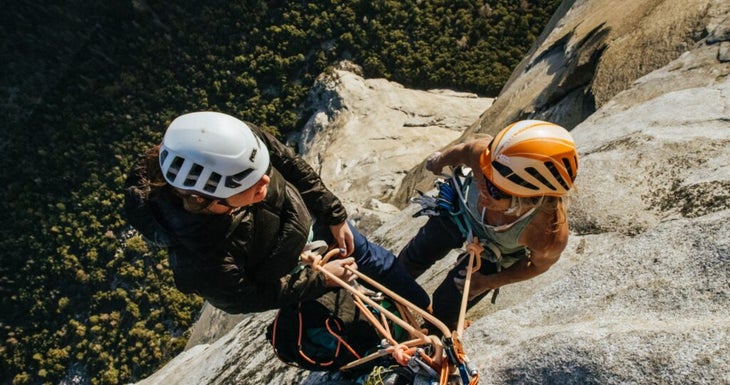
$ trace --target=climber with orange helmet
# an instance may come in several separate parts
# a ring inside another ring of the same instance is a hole
[[[487,137],[456,145],[434,154],[427,159],[426,168],[438,176],[446,166],[464,166],[471,170],[461,178],[453,177],[447,181],[438,183],[440,190],[438,200],[431,200],[436,208],[427,210],[431,217],[399,254],[399,261],[413,277],[417,277],[452,250],[459,248],[476,236],[483,247],[480,267],[471,277],[468,307],[473,306],[490,291],[496,291],[505,285],[530,279],[548,270],[559,258],[567,243],[568,237],[567,215],[564,199],[573,186],[577,175],[578,159],[575,145],[569,132],[556,124],[535,120],[524,120],[512,124],[502,130],[493,138]],[[436,317],[453,327],[458,317],[461,295],[465,280],[467,258],[462,258],[433,293],[433,310]]]
[[[311,166],[273,136],[255,126],[223,113],[204,111],[181,115],[171,122],[160,145],[154,147],[138,159],[128,176],[125,188],[125,212],[127,220],[149,241],[167,248],[176,287],[186,293],[197,293],[214,306],[230,313],[259,312],[318,298],[336,285],[319,272],[302,263],[300,257],[310,241],[321,240],[341,250],[342,259],[335,259],[325,265],[325,269],[347,281],[352,275],[345,267],[350,266],[378,278],[408,299],[424,307],[429,305],[430,298],[403,269],[391,252],[369,241],[346,221],[347,213],[339,199],[327,188]]]

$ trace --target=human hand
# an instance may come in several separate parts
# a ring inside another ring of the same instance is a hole
[[[432,154],[427,158],[425,166],[427,170],[432,172],[433,174],[440,175],[442,171],[443,166],[440,165],[440,162],[442,153],[437,151]]]
[[[340,256],[347,256],[351,255],[354,251],[354,237],[346,221],[343,221],[342,223],[335,225],[330,226],[330,229],[340,249]]]
[[[492,281],[493,275],[486,275],[476,271],[472,273],[469,290],[469,299],[470,301],[489,290],[492,290],[497,288]],[[463,293],[465,284],[466,270],[460,270],[459,275],[453,279],[455,286]]]
[[[324,269],[333,275],[336,276],[346,282],[353,280],[355,276],[352,272],[344,267],[348,267],[354,270],[357,270],[357,265],[355,262],[354,258],[350,257],[348,258],[340,259],[336,259],[331,261],[324,265]],[[334,287],[339,286],[334,280],[330,279],[328,275],[326,275],[325,283],[327,287]]]

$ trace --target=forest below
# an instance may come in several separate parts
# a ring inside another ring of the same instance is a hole
[[[93,2],[69,1],[61,7],[50,1],[21,1],[9,3],[0,19],[1,54],[0,109],[6,125],[0,137],[2,198],[0,289],[0,384],[124,384],[146,377],[184,348],[188,332],[203,302],[175,290],[165,251],[150,246],[127,225],[121,213],[123,181],[136,155],[159,141],[168,123],[179,114],[197,110],[218,110],[255,123],[282,137],[300,128],[309,116],[305,100],[316,77],[339,61],[348,59],[362,67],[366,78],[385,78],[415,89],[446,88],[495,97],[558,7],[560,0],[541,0],[211,1],[116,1]]]

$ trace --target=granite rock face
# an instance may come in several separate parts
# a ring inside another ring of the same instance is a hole
[[[300,153],[320,174],[326,185],[338,195],[348,209],[351,219],[366,232],[379,226],[398,210],[386,202],[390,200],[408,171],[441,146],[458,138],[492,103],[493,99],[446,90],[414,90],[384,79],[365,79],[358,75],[359,70],[354,64],[345,62],[332,72],[321,74],[310,93],[308,108],[314,111],[298,139]]]
[[[464,140],[474,133],[492,133],[511,120],[529,117],[555,120],[571,128],[580,154],[577,188],[569,201],[570,241],[560,260],[547,272],[527,282],[504,286],[494,306],[485,300],[467,313],[472,324],[466,331],[463,342],[471,360],[481,372],[481,384],[730,384],[730,201],[730,66],[727,61],[730,0],[618,2],[606,0],[565,1],[546,31],[495,102],[455,141]],[[242,317],[223,337],[202,339],[141,384],[350,384],[336,375],[303,372],[279,363],[263,338],[263,330],[274,314],[270,312]],[[417,208],[405,202],[368,236],[397,252],[414,235],[424,218],[410,218]],[[421,276],[418,281],[431,292],[457,256],[456,251]],[[415,185],[409,178],[430,186],[434,178],[415,167],[401,183],[404,198]],[[382,198],[363,188],[361,196],[350,190],[353,203]],[[327,155],[347,162],[348,153]],[[313,136],[327,135],[325,127]]]
[[[684,72],[679,83],[655,82],[632,94],[630,104],[635,104],[679,88],[689,88],[704,84],[727,72],[728,32],[730,2],[726,0],[659,0],[643,1],[621,0],[570,0],[562,3],[532,49],[518,66],[494,103],[477,121],[467,129],[459,142],[478,133],[493,134],[514,121],[524,119],[543,119],[559,124],[571,130],[622,92],[629,90],[638,79],[660,69],[670,73],[680,62],[674,61],[687,52],[704,50],[703,58],[689,58],[705,63],[697,68],[686,66],[676,69]],[[416,189],[429,188],[432,179],[421,163],[408,173],[390,203],[402,208]]]

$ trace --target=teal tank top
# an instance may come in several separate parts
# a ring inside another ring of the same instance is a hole
[[[528,225],[539,211],[535,208],[531,209],[515,221],[509,224],[498,226],[491,226],[483,222],[483,215],[478,208],[479,188],[470,174],[466,181],[463,195],[465,202],[460,199],[463,204],[462,209],[474,235],[477,236],[484,248],[482,258],[494,263],[498,263],[501,267],[506,268],[526,256],[528,252],[527,248],[519,243],[519,238]]]

